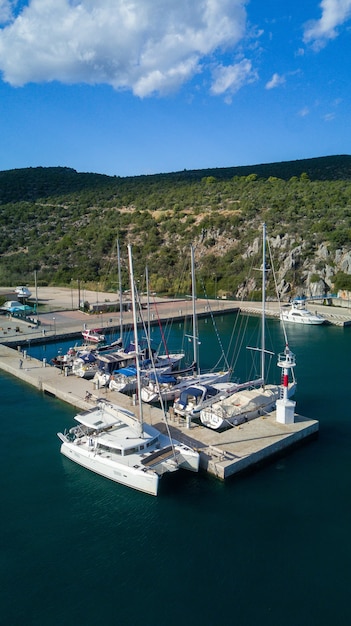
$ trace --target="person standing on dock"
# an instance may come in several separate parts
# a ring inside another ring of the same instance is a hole
[[[21,358],[19,361],[19,369],[22,369],[23,364],[23,360]]]

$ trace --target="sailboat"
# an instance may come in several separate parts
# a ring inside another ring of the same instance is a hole
[[[200,412],[200,420],[203,425],[214,430],[221,430],[233,425],[237,425],[265,414],[273,410],[277,402],[285,398],[285,402],[294,394],[296,386],[295,379],[290,384],[288,378],[295,365],[295,356],[291,353],[285,333],[285,348],[283,353],[278,356],[277,366],[284,369],[283,382],[283,388],[281,385],[265,384],[265,357],[268,352],[265,346],[265,299],[266,271],[266,227],[263,223],[263,253],[262,276],[262,319],[261,348],[253,348],[261,352],[261,376],[259,380],[241,384],[232,394],[220,394],[218,399],[203,408]]]
[[[203,373],[199,369],[198,346],[197,318],[196,311],[196,291],[195,274],[194,249],[191,245],[191,263],[193,319],[192,323],[193,329],[193,333],[191,338],[193,343],[193,364],[186,370],[182,372],[174,372],[170,375],[166,375],[149,377],[146,383],[142,386],[141,393],[142,400],[147,403],[162,401],[173,401],[179,398],[180,394],[192,385],[200,384],[207,385],[214,385],[218,383],[228,383],[231,374],[230,369],[223,371],[214,371]],[[192,370],[191,375],[188,370]]]
[[[76,463],[100,475],[127,486],[152,495],[157,495],[160,479],[166,472],[173,472],[181,468],[196,472],[199,468],[199,454],[188,446],[172,439],[169,435],[165,435],[143,420],[142,404],[139,393],[139,410],[134,413],[120,406],[100,400],[96,407],[75,416],[78,425],[63,433],[57,433],[61,441],[61,453]],[[136,299],[131,247],[129,244],[128,250],[132,298],[135,350],[138,355]],[[140,373],[139,360],[137,357],[136,364],[138,375],[138,387],[140,390]]]

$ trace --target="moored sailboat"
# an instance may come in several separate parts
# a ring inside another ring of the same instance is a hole
[[[225,429],[232,425],[237,425],[265,414],[273,410],[277,402],[285,396],[286,401],[295,393],[296,383],[294,379],[289,383],[288,376],[295,366],[295,357],[289,348],[286,333],[285,338],[286,343],[284,353],[278,357],[278,367],[284,367],[283,388],[281,385],[267,384],[265,377],[265,357],[267,352],[265,344],[265,309],[266,269],[266,227],[263,223],[263,251],[262,274],[262,309],[261,332],[261,348],[254,348],[261,353],[261,375],[259,379],[240,385],[230,394],[218,399],[201,409],[200,414],[201,423],[207,427],[216,430]]]
[[[194,248],[191,246],[191,270],[192,292],[192,336],[188,338],[192,341],[193,347],[193,362],[191,366],[181,372],[173,372],[172,375],[150,376],[141,389],[141,396],[144,402],[150,403],[154,402],[163,401],[167,402],[176,400],[184,390],[191,386],[200,384],[207,385],[214,385],[218,383],[228,383],[231,372],[229,368],[224,370],[213,370],[209,372],[201,372],[199,366],[198,336],[197,327],[196,302],[195,266],[194,259]]]
[[[199,454],[188,446],[172,439],[169,435],[162,434],[155,428],[143,421],[142,402],[139,397],[139,410],[134,413],[117,405],[100,401],[96,407],[75,417],[79,424],[65,433],[57,433],[62,442],[61,452],[73,461],[98,474],[119,483],[152,495],[157,495],[160,477],[165,473],[175,471],[182,468],[197,472],[199,467]],[[132,295],[135,350],[137,355],[139,351],[137,335],[136,301],[131,249],[128,245]],[[139,359],[136,357],[136,365],[139,390],[140,388],[140,370]]]

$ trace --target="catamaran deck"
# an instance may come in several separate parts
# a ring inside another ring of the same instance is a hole
[[[306,439],[318,435],[319,422],[297,415],[294,424],[286,425],[275,422],[275,412],[221,432],[216,432],[194,422],[189,429],[184,419],[170,415],[169,424],[172,436],[179,441],[192,447],[200,453],[200,468],[221,479],[225,479],[232,475],[252,467],[261,462],[269,459]],[[90,400],[86,401],[86,392],[92,393],[91,385],[84,380],[73,375],[66,375],[63,371],[30,357],[24,358],[16,349],[0,344],[0,369],[20,379],[45,393],[64,401],[82,410],[90,409],[99,397],[120,405],[129,410],[138,410],[138,406],[133,406],[133,398],[104,388],[94,392]],[[161,410],[150,405],[143,405],[143,419],[165,433],[166,427]]]

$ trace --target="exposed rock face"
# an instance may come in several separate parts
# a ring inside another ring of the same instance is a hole
[[[305,294],[316,296],[322,296],[333,291],[333,278],[337,272],[351,273],[351,251],[346,249],[331,250],[326,242],[322,243],[314,250],[309,250],[306,243],[297,244],[296,240],[287,235],[279,236],[269,239],[269,245],[274,261],[274,268],[279,296],[283,298],[289,296]],[[247,281],[238,288],[236,295],[239,298],[248,296],[251,290],[261,288],[257,281]],[[258,236],[242,256],[245,260],[257,254],[262,244]],[[273,286],[272,277],[268,271],[267,279],[271,287]]]

